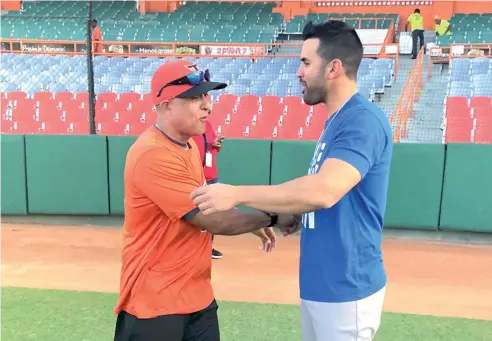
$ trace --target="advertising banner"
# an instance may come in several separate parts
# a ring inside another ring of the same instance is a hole
[[[218,46],[210,45],[200,45],[200,53],[204,55],[230,55],[241,56],[260,55],[264,55],[264,47],[260,46],[232,46],[222,45]]]

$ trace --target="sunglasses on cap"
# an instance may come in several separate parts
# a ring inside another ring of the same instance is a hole
[[[195,86],[200,84],[204,82],[205,81],[210,82],[210,74],[209,69],[207,69],[203,71],[202,70],[196,71],[188,75],[168,83],[162,87],[160,89],[157,94],[157,98],[161,96],[162,92],[166,87],[176,85],[188,85]]]

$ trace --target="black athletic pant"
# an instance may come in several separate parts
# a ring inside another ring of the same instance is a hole
[[[415,58],[420,50],[424,44],[424,30],[417,29],[412,31],[412,57]],[[419,40],[419,46],[417,40]]]
[[[218,306],[215,300],[207,308],[195,313],[184,315],[166,315],[148,319],[140,319],[132,315],[125,312],[118,313],[114,341],[220,341],[220,337],[217,313]]]

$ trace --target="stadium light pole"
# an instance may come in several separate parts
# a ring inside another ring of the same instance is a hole
[[[92,1],[88,0],[88,7],[87,30],[87,65],[88,69],[87,75],[88,79],[89,109],[90,134],[96,134],[95,117],[95,102],[94,79],[93,65],[92,54],[92,39],[91,32],[92,10]]]

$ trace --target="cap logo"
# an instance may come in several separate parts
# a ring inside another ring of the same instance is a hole
[[[194,71],[199,71],[199,69],[197,65],[196,64],[193,64],[189,65],[185,65],[185,67],[191,71],[196,72]]]

